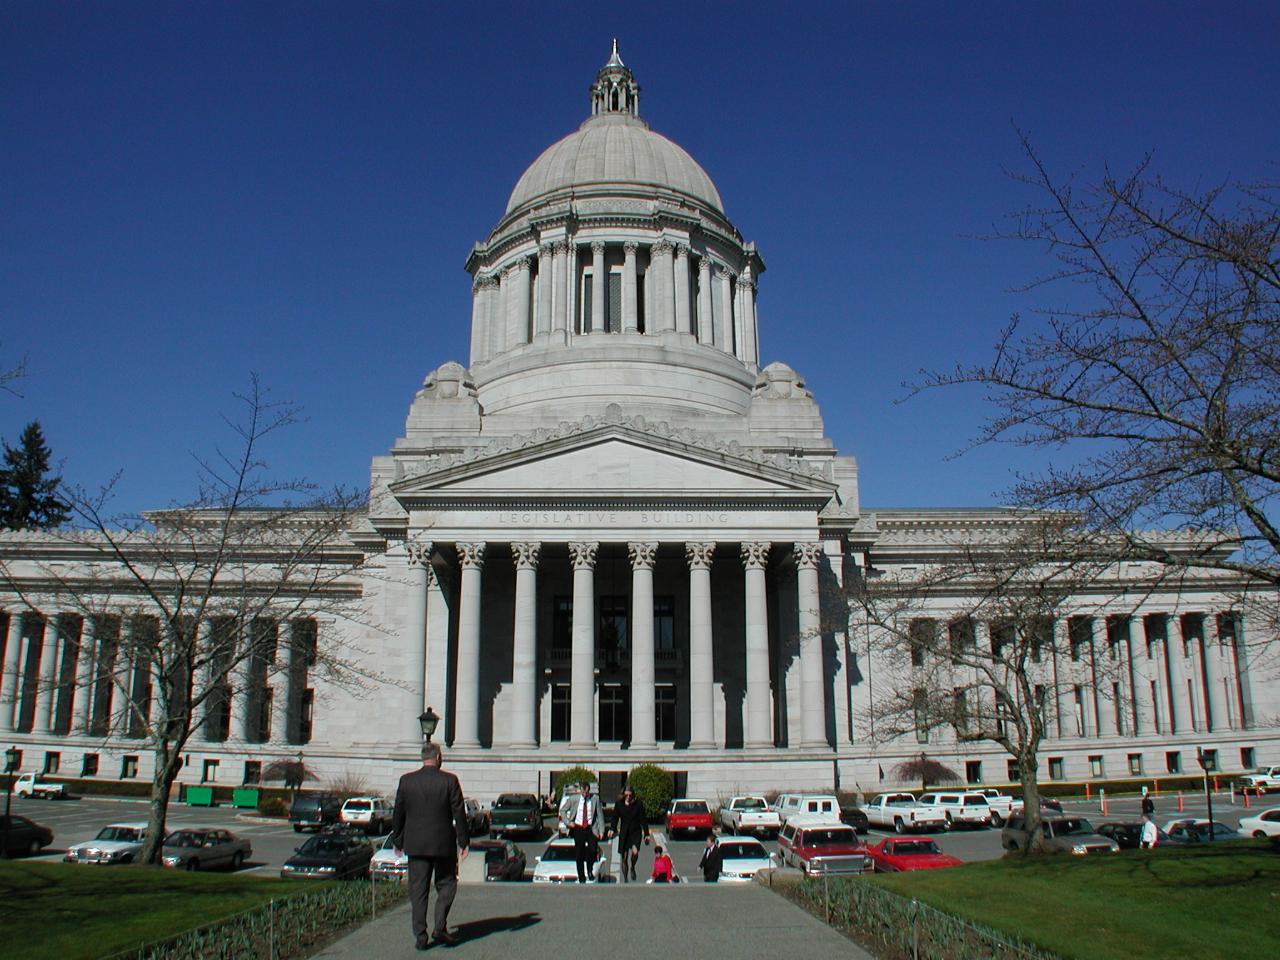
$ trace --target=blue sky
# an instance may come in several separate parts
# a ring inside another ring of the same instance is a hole
[[[1034,469],[1046,453],[990,448],[949,459],[977,430],[985,413],[981,395],[957,389],[900,402],[917,371],[983,359],[1009,314],[1041,305],[1011,291],[1049,266],[1041,250],[978,239],[1030,198],[1007,174],[1024,168],[1013,125],[1026,129],[1049,164],[1063,174],[1130,168],[1150,151],[1160,174],[1186,188],[1277,175],[1280,13],[1274,4],[1068,3],[625,4],[617,10],[566,3],[464,5],[437,3],[14,3],[0,39],[0,362],[28,361],[20,398],[0,396],[0,435],[13,442],[27,420],[40,419],[68,480],[94,486],[121,470],[115,505],[121,512],[170,505],[193,495],[197,455],[223,439],[219,417],[254,370],[277,397],[300,403],[309,419],[269,451],[275,470],[329,484],[364,485],[370,457],[390,448],[423,376],[447,359],[466,360],[471,289],[462,262],[498,220],[514,181],[545,146],[577,127],[588,111],[587,89],[615,37],[642,86],[642,114],[654,128],[684,146],[712,176],[738,229],[758,244],[767,266],[758,294],[763,356],[800,370],[821,403],[829,435],[860,462],[864,506],[959,506],[997,503],[1015,468]]]

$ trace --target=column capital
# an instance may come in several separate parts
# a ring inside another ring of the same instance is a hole
[[[527,255],[522,255],[509,263],[503,270],[504,277],[509,277],[521,271],[529,271],[531,257]]]
[[[536,569],[538,565],[541,546],[541,542],[511,542],[511,549],[516,562],[517,569]]]
[[[600,256],[605,253],[606,245],[604,241],[592,241],[590,245],[593,256]]]
[[[554,243],[550,241],[546,241],[539,244],[538,253],[540,259],[548,258],[554,254]]]
[[[739,275],[736,279],[736,284],[739,289],[754,289],[754,283],[750,278],[742,275]]]
[[[635,241],[628,240],[623,243],[623,248],[625,255],[633,257],[638,252],[639,244]]]
[[[405,544],[405,551],[408,562],[411,567],[430,567],[433,548],[433,542],[428,540],[408,540]]]
[[[554,254],[568,254],[570,247],[570,242],[566,239],[553,241],[552,245]]]
[[[473,291],[477,291],[491,289],[497,287],[499,283],[497,275],[480,273],[476,275],[473,282]]]
[[[596,561],[596,557],[599,546],[599,542],[570,542],[568,545],[572,560],[574,569],[593,569]]]
[[[686,258],[690,255],[691,251],[687,244],[679,243],[673,245],[674,247],[675,256],[677,260]]]
[[[748,569],[763,569],[767,567],[772,543],[768,541],[757,541],[753,542],[743,542],[740,546],[740,552],[744,565]]]
[[[650,256],[665,256],[671,253],[674,248],[672,243],[664,239],[660,239],[650,246]]]
[[[658,542],[628,542],[628,551],[633,568],[644,569],[652,569],[655,562]]]
[[[793,547],[795,559],[798,566],[811,569],[816,569],[822,561],[825,555],[822,542],[796,542]]]
[[[732,279],[734,274],[725,266],[717,264],[714,269],[716,278],[722,281]]]
[[[687,542],[685,546],[686,556],[690,567],[694,569],[710,569],[716,547],[716,542]]]
[[[483,567],[486,546],[486,542],[458,542],[456,546],[462,567],[478,569]]]
[[[698,267],[700,273],[710,274],[712,267],[712,262],[709,256],[704,255],[699,258]]]

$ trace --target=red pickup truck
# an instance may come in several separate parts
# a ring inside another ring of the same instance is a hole
[[[666,831],[669,838],[681,833],[696,834],[705,836],[713,833],[713,823],[711,811],[707,800],[681,798],[673,800],[666,816]]]

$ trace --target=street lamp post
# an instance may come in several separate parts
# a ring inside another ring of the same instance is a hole
[[[429,743],[440,721],[440,717],[428,706],[425,712],[420,715],[418,719],[425,742]]]
[[[2,846],[0,846],[0,857],[7,858],[9,849],[10,821],[11,804],[14,776],[19,762],[20,752],[16,747],[11,746],[5,753],[6,795]]]
[[[1201,747],[1197,747],[1197,761],[1203,772],[1205,793],[1207,805],[1208,824],[1208,838],[1211,843],[1214,839],[1212,796],[1209,777],[1211,767],[1214,765]]]

